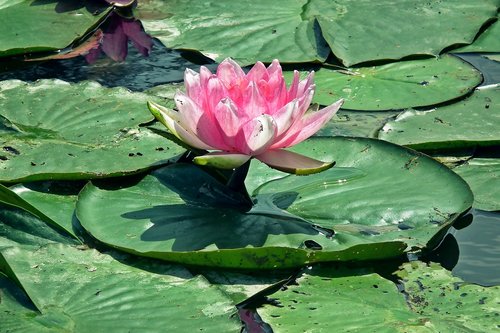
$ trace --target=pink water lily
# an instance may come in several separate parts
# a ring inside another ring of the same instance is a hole
[[[152,102],[148,104],[151,111],[175,136],[191,147],[213,152],[194,158],[194,162],[201,165],[209,165],[220,168],[232,169],[240,166],[253,157],[276,169],[291,173],[304,174],[322,171],[333,165],[282,149],[301,142],[317,132],[335,114],[342,104],[342,99],[320,110],[316,108],[309,110],[315,87],[313,81],[314,71],[303,80],[299,80],[299,73],[295,70],[292,84],[287,88],[279,61],[275,60],[267,67],[258,61],[246,75],[242,69],[233,59],[226,59],[218,67],[215,75],[202,65],[199,73],[186,69],[184,78],[186,92],[177,92],[174,98],[178,111],[168,109]]]

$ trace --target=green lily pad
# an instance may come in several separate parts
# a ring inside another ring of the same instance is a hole
[[[400,59],[410,55],[439,55],[443,49],[456,44],[470,44],[484,23],[497,16],[498,0],[477,1],[473,0],[453,0],[449,1],[431,0],[380,0],[375,3],[369,1],[347,0],[318,0],[311,1],[308,16],[313,16],[317,18],[324,37],[330,46],[333,54],[341,60],[346,66],[374,60]]]
[[[482,75],[473,67],[461,59],[449,55],[438,58],[432,59],[397,62],[379,66],[354,68],[343,70],[335,70],[324,67],[315,72],[316,91],[313,101],[323,105],[329,105],[341,98],[345,98],[344,109],[363,110],[379,110],[402,109],[412,107],[418,107],[442,103],[466,95],[482,82]],[[288,71],[285,76],[290,82],[293,75]]]
[[[441,234],[459,214],[470,208],[472,201],[472,194],[466,183],[443,165],[420,153],[381,141],[367,138],[334,138],[310,140],[293,148],[296,152],[325,160],[335,160],[339,169],[346,169],[354,173],[335,178],[336,169],[307,177],[289,177],[265,170],[261,165],[255,165],[249,172],[246,183],[254,195],[273,195],[275,204],[290,213],[296,215],[324,228],[332,229],[336,232],[334,239],[343,245],[366,244],[387,241],[403,241],[410,248],[420,250],[426,247],[433,247]]]
[[[75,205],[78,193],[85,183],[79,182],[46,181],[42,182],[36,182],[32,183],[18,184],[10,188],[15,193],[29,204],[48,216],[52,222],[76,238],[73,226],[74,213]]]
[[[494,85],[478,89],[468,98],[460,102],[426,111],[409,110],[402,113],[393,121],[388,122],[379,133],[379,138],[399,144],[422,150],[453,148],[464,148],[478,146],[494,146],[500,144],[500,85]]]
[[[102,254],[94,250],[84,250],[62,245],[55,244],[36,249],[26,249],[14,247],[2,250],[2,255],[41,314],[32,311],[30,316],[26,316],[23,321],[41,322],[59,332],[157,332],[193,332],[202,330],[206,332],[239,332],[241,328],[234,306],[228,297],[200,276],[192,277],[186,269],[169,265],[149,264],[142,265],[136,260],[127,262],[128,258],[115,254]],[[1,312],[0,317],[3,329],[3,318],[9,314]]]
[[[497,20],[482,33],[478,37],[472,44],[466,46],[452,51],[454,53],[482,52],[500,52],[500,40],[498,37],[500,33],[500,25],[497,16]]]
[[[373,259],[400,255],[405,248],[399,240],[353,247],[340,245],[327,234],[312,225],[307,221],[283,211],[273,203],[274,198],[268,195],[253,198],[256,203],[251,209],[240,194],[231,190],[199,167],[191,164],[174,164],[154,171],[137,183],[128,184],[88,184],[82,191],[77,202],[76,214],[81,224],[89,233],[102,242],[119,249],[135,254],[187,264],[204,266],[254,268],[264,269],[297,267],[310,262],[334,260]],[[346,177],[357,170],[340,170],[336,177]],[[324,253],[319,256],[316,245],[321,247]]]
[[[99,24],[109,13],[110,9],[100,8],[96,13],[84,8],[62,12],[60,7],[64,7],[61,1],[24,1],[0,1],[0,15],[2,19],[0,23],[0,29],[2,33],[0,37],[0,57],[43,51],[53,51],[65,48],[83,37]]]
[[[462,177],[470,186],[474,194],[474,207],[478,209],[489,211],[500,211],[500,158],[474,158],[469,160],[465,163],[452,170]]]
[[[257,310],[263,320],[271,326],[274,331],[290,333],[301,332],[384,332],[388,333],[405,331],[399,329],[404,327],[407,332],[428,332],[420,329],[418,319],[410,312],[403,297],[394,283],[367,269],[363,270],[312,267],[312,270],[307,270],[292,284],[269,296],[280,306],[267,305]]]
[[[453,278],[449,272],[436,265],[429,267],[422,263],[417,262],[404,265],[402,275],[406,275],[402,281],[405,296],[399,291],[394,283],[368,270],[357,269],[317,268],[307,271],[296,282],[269,296],[280,306],[266,305],[258,310],[263,319],[276,331],[289,333],[313,331],[318,332],[419,332],[423,333],[454,332],[495,332],[497,321],[499,287],[487,288],[467,284],[457,278]]]
[[[377,136],[380,129],[387,121],[396,117],[400,113],[396,111],[357,111],[343,110],[342,109],[314,135],[318,137],[325,136],[340,136],[363,137],[370,137],[374,138]]]
[[[185,1],[173,1],[157,0],[140,3],[137,12],[148,32],[159,39],[168,47],[180,49],[196,50],[217,61],[231,57],[243,64],[250,64],[258,61],[270,62],[275,58],[288,63],[319,61],[324,61],[330,49],[346,66],[374,60],[399,59],[411,55],[437,55],[449,45],[471,43],[482,25],[497,15],[497,0],[456,0],[448,1],[408,0],[403,2],[394,0],[381,0],[375,5],[371,2],[351,0],[290,0],[275,2],[260,0],[245,2],[222,0],[214,3],[193,0]]]
[[[464,181],[446,167],[423,155],[382,141],[357,138],[315,138],[297,146],[296,151],[327,160],[336,160],[339,166],[315,175],[282,177],[286,174],[268,168],[263,163],[251,168],[247,183],[250,189],[260,186],[252,195],[252,208],[239,192],[234,192],[200,167],[189,164],[174,164],[154,171],[140,181],[129,184],[115,184],[97,183],[87,185],[81,193],[77,202],[77,216],[84,228],[98,240],[112,246],[135,254],[195,265],[255,268],[294,267],[313,262],[379,259],[401,255],[405,250],[419,250],[428,246],[432,247],[455,218],[472,205],[472,194]]]
[[[0,292],[2,296],[2,302],[0,302],[0,319],[2,323],[2,328],[5,332],[28,333],[36,332],[43,333],[57,333],[62,331],[51,327],[47,327],[43,321],[37,321],[28,319],[37,315],[36,311],[31,302],[22,289],[21,289],[6,277],[0,273]]]
[[[467,283],[457,278],[437,264],[431,263],[429,266],[421,262],[411,262],[403,265],[400,271],[396,273],[401,279],[408,304],[412,310],[431,323],[426,325],[432,328],[431,332],[492,332],[498,329],[498,314],[500,310],[499,302],[500,298],[500,286],[485,287]]]
[[[321,35],[321,31],[313,19],[303,19],[303,7],[307,4],[307,0],[296,0],[277,2],[271,2],[263,0],[255,0],[250,3],[237,1],[226,1],[209,2],[176,0],[172,1],[157,0],[140,3],[136,11],[137,17],[141,19],[147,32],[158,39],[169,48],[196,50],[213,59],[220,61],[227,57],[232,57],[240,63],[246,65],[254,63],[258,60],[271,62],[275,58],[279,58],[281,62],[306,62],[318,60],[325,61],[330,51]]]
[[[32,84],[14,80],[0,82],[0,178],[0,182],[10,182],[55,179],[83,179],[107,177],[134,173],[169,162],[174,157],[184,151],[181,147],[138,125],[152,120],[145,103],[153,97],[144,94],[131,92],[123,88],[106,88],[94,82],[86,82],[71,84],[57,80],[42,80]]]
[[[12,246],[23,245],[41,246],[50,243],[79,244],[79,242],[67,232],[63,231],[52,223],[48,223],[27,210],[21,207],[0,202],[0,248]]]
[[[14,191],[11,189],[9,189],[0,184],[0,203],[11,206],[12,207],[21,209],[37,217],[41,220],[58,229],[72,236],[76,239],[77,238],[72,229],[71,225],[58,223],[44,213],[45,207],[40,210],[29,202],[25,200]],[[58,213],[62,211],[60,206],[54,206],[55,201],[51,201],[47,206],[52,209],[52,211],[56,210]],[[22,189],[26,189],[20,184],[17,188],[17,193],[22,192]],[[64,197],[63,201],[67,200]],[[75,200],[72,202],[74,206],[74,204]]]

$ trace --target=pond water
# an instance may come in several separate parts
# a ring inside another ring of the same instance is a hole
[[[34,81],[38,79],[55,78],[71,82],[78,82],[84,80],[93,80],[110,87],[123,86],[135,91],[142,91],[158,85],[182,81],[185,68],[198,69],[201,63],[213,69],[217,66],[208,59],[191,54],[182,54],[177,51],[166,48],[159,42],[155,40],[152,52],[149,57],[144,57],[130,45],[128,58],[123,62],[116,62],[103,56],[96,62],[90,65],[82,56],[65,60],[56,60],[32,64],[25,67],[7,70],[5,64],[0,64],[0,80],[13,79],[18,79],[26,81]],[[500,266],[500,213],[472,210],[469,214],[456,223],[457,227],[451,229],[438,248],[424,259],[438,262],[464,280],[469,282],[487,286],[500,284],[500,276],[497,271]],[[484,80],[483,85],[498,83],[500,79],[500,63],[472,54],[465,54],[460,56],[483,72]]]

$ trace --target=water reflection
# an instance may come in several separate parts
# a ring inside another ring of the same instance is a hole
[[[90,63],[95,63],[102,53],[115,61],[124,61],[128,53],[129,40],[143,56],[148,56],[153,45],[153,38],[145,32],[141,22],[137,19],[124,17],[114,11],[99,28],[102,32],[102,37],[100,43],[97,48],[92,48],[84,54],[86,60]]]
[[[471,214],[465,216],[452,227],[438,248],[424,259],[429,261],[438,262],[445,268],[451,271],[456,276],[467,282],[479,284],[485,286],[491,286],[500,284],[500,276],[497,269],[500,265],[500,234],[497,232],[500,225],[500,216],[498,213],[476,210],[472,210]]]
[[[182,57],[180,52],[166,48],[158,40],[153,40],[152,52],[149,57],[144,57],[134,48],[129,48],[128,56],[124,62],[116,62],[104,56],[91,65],[83,57],[61,60],[52,60],[41,63],[33,64],[29,67],[10,69],[4,72],[0,72],[0,80],[15,79],[26,81],[34,81],[38,79],[59,79],[70,82],[79,82],[85,80],[93,80],[110,87],[121,86],[137,91],[142,91],[158,85],[182,81],[185,68],[190,68],[194,70],[199,70],[199,65]],[[129,41],[129,47],[133,46]],[[216,66],[210,66],[212,70]],[[193,59],[196,63],[198,59]]]

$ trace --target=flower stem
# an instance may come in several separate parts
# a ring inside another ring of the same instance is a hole
[[[241,166],[235,169],[233,173],[227,183],[227,187],[232,190],[243,195],[243,199],[251,206],[254,204],[248,193],[245,186],[244,182],[248,172],[251,160],[249,160]]]

